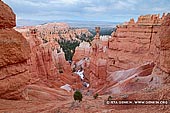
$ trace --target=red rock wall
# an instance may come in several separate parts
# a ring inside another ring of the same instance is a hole
[[[44,85],[49,87],[58,88],[63,85],[68,84],[72,85],[76,82],[74,81],[78,81],[80,82],[77,77],[73,76],[72,75],[71,67],[70,65],[65,59],[64,53],[57,42],[51,40],[51,41],[46,43],[42,43],[42,39],[41,38],[37,36],[37,32],[33,32],[34,30],[36,31],[36,29],[33,29],[31,32],[29,37],[25,37],[27,38],[31,48],[31,57],[28,61],[29,67],[29,71],[34,79],[33,83]]]
[[[91,48],[93,50],[90,57],[90,63],[89,67],[85,68],[85,75],[88,79],[92,88],[99,87],[98,83],[99,84],[103,84],[105,83],[100,81],[105,81],[105,78],[115,71],[124,70],[137,67],[147,63],[148,62],[154,62],[156,65],[158,67],[165,72],[169,73],[169,65],[170,67],[169,58],[170,53],[169,50],[169,38],[170,34],[169,29],[169,16],[164,14],[163,15],[160,19],[159,15],[151,15],[141,16],[139,17],[137,22],[135,24],[134,19],[129,20],[131,21],[122,25],[118,25],[117,28],[116,32],[112,32],[112,38],[109,38],[109,39],[105,45],[101,39],[95,37],[95,39],[93,40]],[[101,65],[103,63],[99,60],[107,61],[101,66],[98,64],[100,61]],[[102,51],[104,47],[107,47],[106,51]]]
[[[88,82],[90,83],[90,87],[93,88],[97,88],[99,86],[104,84],[107,76],[107,52],[106,48],[108,48],[108,42],[107,44],[105,40],[99,39],[102,38],[98,35],[100,34],[96,34],[95,38],[92,42],[92,47],[91,45],[92,50],[90,56],[90,60],[89,65],[86,65],[88,66],[84,68],[85,70],[85,77],[89,80]]]
[[[2,2],[1,0],[0,3],[0,28],[12,28],[16,26],[15,17],[15,15],[10,7]]]
[[[30,34],[25,33],[25,29],[22,29],[25,37],[20,33],[14,30],[13,28],[15,25],[15,15],[11,9],[1,1],[0,2],[0,58],[0,98],[7,99],[26,99],[30,100],[35,99],[39,99],[41,100],[46,98],[51,100],[54,99],[49,97],[55,96],[55,99],[59,99],[60,95],[53,95],[49,90],[54,91],[59,90],[60,86],[67,84],[70,84],[74,89],[82,87],[81,82],[79,77],[72,75],[71,70],[70,64],[65,60],[64,55],[62,51],[58,53],[58,49],[60,48],[58,43],[52,40],[50,42],[43,44],[41,37],[37,37],[36,30],[32,29]],[[39,86],[40,89],[34,88]],[[34,97],[33,95],[40,95]]]
[[[163,22],[160,28],[160,30],[158,34],[157,39],[155,43],[157,51],[158,51],[157,54],[158,54],[157,63],[160,68],[161,69],[166,72],[169,73],[170,73],[170,13],[168,13]]]
[[[0,2],[0,98],[11,99],[18,99],[22,98],[20,92],[22,92],[23,88],[28,84],[31,78],[30,77],[27,64],[27,59],[29,58],[30,54],[30,50],[29,45],[25,38],[18,32],[12,29],[15,25],[16,24],[15,19],[15,15],[11,9],[5,4],[1,1]]]
[[[108,59],[108,70],[109,72],[119,70],[133,68],[141,65],[147,62],[156,61],[156,58],[157,56],[155,52],[156,52],[155,41],[159,31],[162,20],[165,17],[159,18],[159,15],[147,15],[145,16],[141,16],[139,17],[137,22],[135,23],[132,22],[132,20],[127,24],[126,25],[118,26],[116,32],[115,31],[112,35],[112,37],[109,42]]]
[[[28,61],[30,73],[35,77],[40,78],[43,80],[48,80],[46,79],[50,78],[50,76],[54,78],[57,73],[57,68],[56,68],[52,58],[52,45],[51,43],[43,44],[41,40],[42,39],[40,39],[35,35],[37,34],[32,34],[32,36],[31,34],[29,38],[28,36],[28,40],[30,44],[31,52],[31,57]],[[55,49],[55,46],[54,47]]]

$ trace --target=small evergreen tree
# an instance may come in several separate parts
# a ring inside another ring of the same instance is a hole
[[[77,100],[79,100],[79,102],[83,100],[82,99],[83,97],[81,92],[77,90],[77,91],[74,92],[74,98],[75,102]]]

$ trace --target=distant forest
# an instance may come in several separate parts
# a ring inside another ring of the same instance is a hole
[[[83,41],[89,42],[91,45],[91,42],[96,34],[96,33],[95,29],[89,29],[89,31],[94,35],[92,36],[87,36],[84,34],[79,35],[81,36],[76,35],[76,38],[79,40],[67,40],[61,37],[60,36],[60,40],[58,40],[59,45],[60,43],[61,49],[62,47],[65,54],[65,57],[67,61],[72,61],[72,58],[75,52],[75,48]],[[100,33],[100,35],[111,35],[112,32],[115,31],[115,28],[101,28]]]
[[[101,28],[100,33],[100,35],[111,35],[112,32],[115,31],[116,28]],[[95,29],[89,29],[89,30],[93,35],[94,37],[96,33]]]

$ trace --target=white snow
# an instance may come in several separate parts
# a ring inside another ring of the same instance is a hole
[[[100,36],[100,40],[104,41],[108,41],[109,37],[110,38],[112,37],[108,35],[102,35],[104,36]]]
[[[89,87],[89,84],[87,82],[87,87]]]
[[[60,88],[65,90],[69,92],[71,91],[71,88],[69,84],[66,84],[60,87]]]
[[[83,82],[83,86],[88,87],[89,87],[89,83],[85,82]]]
[[[84,73],[83,75],[84,71],[85,70],[80,71],[79,69],[78,72],[74,72],[79,75],[82,80],[84,79]]]

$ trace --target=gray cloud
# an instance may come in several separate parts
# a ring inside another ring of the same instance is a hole
[[[67,20],[65,19],[74,20],[95,20],[114,21],[126,21],[133,17],[136,18],[140,15],[149,14],[161,13],[170,11],[170,6],[169,8],[170,0],[118,0],[2,0],[12,7],[14,11],[19,19],[23,19],[42,20],[62,20],[60,19]]]

